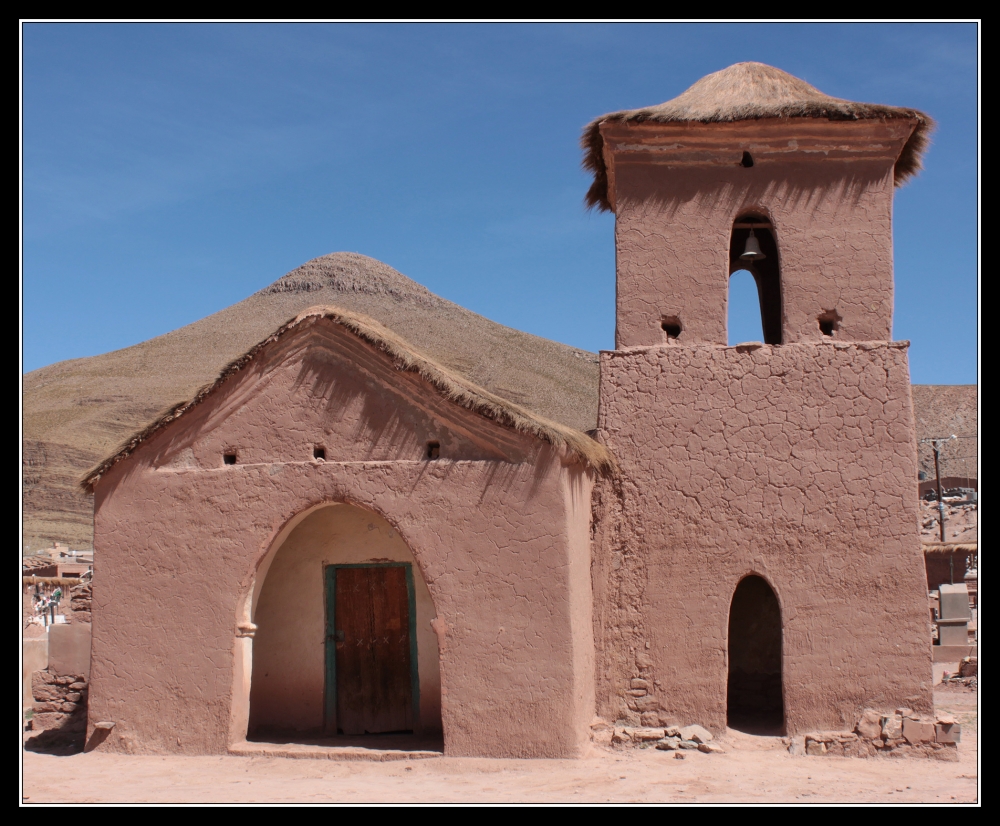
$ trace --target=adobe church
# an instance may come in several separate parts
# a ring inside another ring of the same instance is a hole
[[[893,189],[918,171],[932,121],[919,111],[838,100],[775,68],[747,62],[707,76],[666,104],[599,117],[584,130],[584,166],[594,174],[587,204],[616,214],[617,314],[615,350],[601,352],[598,427],[583,433],[470,381],[373,319],[341,307],[319,305],[294,317],[227,367],[215,382],[138,433],[84,479],[95,497],[92,661],[88,725],[115,723],[101,749],[135,753],[223,753],[244,743],[350,738],[396,732],[439,738],[447,755],[561,757],[584,754],[595,723],[682,724],[786,734],[851,727],[864,709],[932,711],[930,629],[918,528],[917,461],[906,343],[891,341]],[[728,278],[745,268],[757,281],[764,341],[727,346]]]

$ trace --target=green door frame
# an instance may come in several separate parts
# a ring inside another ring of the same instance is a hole
[[[336,652],[336,582],[337,570],[345,568],[377,568],[404,567],[408,599],[410,654],[411,659],[410,670],[412,705],[412,714],[415,732],[419,725],[419,710],[420,706],[417,652],[415,594],[412,564],[408,562],[395,562],[373,563],[329,564],[324,569],[326,602],[325,649],[324,724],[324,732],[336,735],[337,691]]]

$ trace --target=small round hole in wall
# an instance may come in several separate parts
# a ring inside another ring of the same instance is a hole
[[[436,441],[431,441],[427,443],[426,459],[431,460],[436,460],[440,458],[440,443]]]
[[[754,161],[752,155],[747,151],[743,151],[741,160],[740,165],[745,168],[749,168],[754,166]]]
[[[667,340],[674,340],[678,338],[682,331],[682,326],[678,318],[674,317],[666,317],[661,320],[661,328],[665,334]]]

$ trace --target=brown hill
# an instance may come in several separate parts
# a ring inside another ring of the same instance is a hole
[[[500,325],[437,296],[380,261],[350,253],[335,253],[308,262],[249,298],[188,326],[131,347],[98,356],[57,363],[24,375],[24,547],[32,551],[57,540],[79,549],[92,544],[92,499],[81,492],[77,484],[87,470],[114,451],[119,443],[173,405],[191,398],[201,386],[214,380],[222,367],[307,307],[328,303],[373,317],[434,359],[488,390],[558,422],[584,431],[596,426],[598,391],[598,356]],[[977,386],[914,385],[913,394],[918,438],[955,434],[964,436],[946,447],[942,474],[977,478]],[[933,475],[933,460],[928,447],[920,445],[920,470]]]
[[[912,389],[917,435],[917,439],[947,437],[953,434],[960,437],[943,445],[940,460],[941,477],[952,479],[965,479],[971,483],[978,479],[978,385],[913,385]],[[919,470],[930,479],[934,478],[934,460],[931,446],[925,443],[918,443]]]
[[[222,367],[310,305],[330,304],[373,317],[434,359],[490,391],[556,421],[583,431],[596,426],[598,363],[597,355],[502,326],[437,296],[385,264],[358,254],[336,253],[311,260],[249,298],[188,326],[127,348],[102,355],[57,363],[24,375],[24,457],[24,546],[31,551],[57,540],[75,547],[89,547],[92,541],[92,499],[81,492],[77,483],[87,470],[114,450],[119,443],[172,405],[191,398],[201,386],[215,379]]]

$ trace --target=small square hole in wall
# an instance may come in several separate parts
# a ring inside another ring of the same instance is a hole
[[[428,460],[435,460],[440,458],[440,443],[436,441],[427,442],[427,447],[426,456]]]
[[[823,336],[829,337],[833,337],[838,329],[842,318],[835,310],[828,310],[818,316],[818,322],[820,330]]]
[[[236,452],[226,452],[223,457],[225,465],[235,465],[237,460]]]
[[[678,338],[681,333],[682,329],[681,323],[677,317],[664,317],[661,322],[661,328],[664,332],[667,340],[673,340]]]
[[[313,458],[317,460],[324,461],[326,460],[326,452],[324,447],[320,446],[315,446],[313,450]]]

